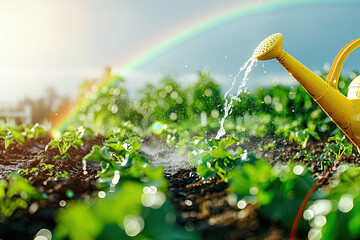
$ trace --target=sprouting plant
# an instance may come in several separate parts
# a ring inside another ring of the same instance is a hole
[[[37,123],[33,125],[28,125],[24,127],[24,130],[26,138],[31,139],[35,139],[39,137],[47,135],[46,134],[46,132],[44,128],[38,123]]]
[[[319,159],[319,155],[315,154],[311,154],[311,152],[307,150],[302,150],[298,152],[297,152],[293,158],[294,160],[299,159],[301,159],[305,161],[315,161]]]
[[[42,168],[42,170],[47,171],[45,170],[50,170],[56,166],[52,164],[40,163],[40,165]]]
[[[20,174],[30,174],[35,172],[39,170],[38,168],[34,167],[30,169],[19,169],[18,172]]]
[[[264,151],[268,151],[269,149],[274,150],[275,146],[275,141],[273,141],[263,146]]]
[[[30,185],[26,179],[22,177],[17,173],[13,172],[8,175],[7,180],[3,179],[0,179],[0,214],[1,218],[5,218],[9,217],[13,214],[16,209],[21,208],[27,208],[27,202],[31,200],[40,200],[41,196],[39,192],[31,185]]]
[[[156,168],[151,166],[148,159],[138,153],[141,147],[139,143],[140,139],[136,137],[132,137],[124,141],[121,141],[115,138],[111,138],[106,140],[103,147],[94,144],[91,152],[82,159],[88,161],[100,161],[102,170],[99,174],[101,180],[99,181],[103,188],[109,187],[113,187],[119,182],[113,179],[116,179],[121,175],[122,178],[144,179],[145,178],[149,181],[157,181],[164,182],[163,167],[158,167]]]
[[[58,155],[56,155],[52,158],[55,160],[64,160],[72,158],[70,157],[72,156],[68,153],[66,153],[62,156]]]
[[[42,171],[47,172],[46,175],[51,176],[53,176],[53,173],[50,171],[56,166],[52,164],[40,163],[40,167]],[[21,174],[29,174],[34,173],[40,170],[39,168],[35,167],[34,167],[30,169],[22,169],[18,170],[18,173]]]
[[[208,180],[218,175],[222,180],[226,182],[229,180],[228,175],[229,171],[245,157],[247,156],[239,146],[235,151],[228,148],[238,142],[235,138],[229,136],[221,140],[213,139],[206,141],[202,141],[196,138],[191,144],[194,150],[188,154],[188,158],[190,163],[197,166],[197,171],[204,180]]]
[[[24,132],[19,131],[13,127],[7,126],[4,128],[0,129],[0,138],[3,138],[5,143],[5,149],[7,149],[10,145],[12,141],[16,140],[18,143],[23,144],[25,143]]]
[[[344,134],[336,134],[335,136],[331,137],[328,138],[328,142],[325,146],[323,155],[320,157],[323,159],[327,156],[331,156],[333,160],[335,160],[339,159],[344,155],[348,156],[352,154],[353,146],[352,144],[348,142]]]
[[[108,138],[116,138],[120,140],[125,140],[131,137],[133,137],[137,135],[135,132],[135,128],[134,125],[129,122],[119,122],[117,128],[113,130],[106,133],[105,137]]]
[[[63,172],[57,171],[55,173],[55,178],[57,179],[62,178],[66,178],[68,175],[68,173],[65,169]]]
[[[78,147],[83,145],[82,137],[83,137],[85,132],[85,128],[83,127],[79,127],[75,132],[74,130],[65,132],[60,138],[57,138],[50,141],[46,147],[46,149],[49,147],[54,146],[58,148],[60,155],[64,155],[68,150],[71,147],[78,148]]]
[[[281,136],[287,138],[291,141],[298,143],[300,143],[302,148],[306,147],[311,136],[312,137],[317,140],[321,139],[315,129],[317,125],[311,124],[309,121],[307,128],[303,128],[300,120],[289,121],[289,119],[284,118],[286,119],[279,119],[275,122],[277,122],[276,135]]]
[[[33,125],[27,124],[29,125],[20,125],[16,126],[15,124],[9,124],[2,126],[0,126],[0,138],[4,138],[5,148],[6,150],[14,140],[20,144],[24,144],[25,143],[25,139],[31,139],[38,138],[38,137],[46,135],[46,131],[37,123]]]

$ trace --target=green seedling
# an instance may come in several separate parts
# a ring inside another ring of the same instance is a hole
[[[52,158],[55,160],[62,160],[71,159],[71,155],[69,153],[65,153],[63,156],[57,155],[56,155]]]
[[[311,152],[307,150],[302,150],[298,152],[297,152],[295,156],[293,158],[294,160],[301,159],[305,161],[317,161],[319,159],[319,155],[315,155],[311,154]]]
[[[34,167],[30,169],[22,169],[18,170],[18,173],[21,174],[29,174],[34,173],[40,169],[38,168]]]
[[[63,172],[57,171],[56,170],[55,177],[56,179],[63,178],[67,178],[68,174],[68,173],[65,169]]]
[[[273,141],[269,143],[265,145],[264,145],[263,149],[265,150],[263,151],[274,150],[275,146],[275,141]]]
[[[235,151],[228,149],[230,147],[238,142],[235,138],[229,136],[221,140],[213,139],[209,141],[202,141],[197,139],[191,143],[194,150],[188,154],[188,158],[190,163],[197,166],[197,171],[202,178],[206,181],[218,175],[223,181],[228,182],[229,180],[228,176],[229,172],[235,165],[239,164],[243,157],[245,156],[243,151],[239,146]]]
[[[328,143],[326,143],[324,150],[324,154],[322,158],[326,158],[324,157],[329,156],[334,160],[340,159],[343,155],[349,156],[352,154],[353,146],[352,144],[348,142],[345,136],[346,135],[338,134],[334,136],[329,138],[328,139]]]
[[[19,175],[18,173],[14,172],[8,175],[7,180],[3,179],[0,179],[0,219],[4,220],[2,219],[9,217],[19,208],[26,208],[29,201],[36,201],[41,199],[41,195],[36,189],[36,188],[29,184],[27,180]]]
[[[10,146],[11,142],[15,140],[16,141],[21,144],[24,144],[25,142],[24,133],[22,132],[20,132],[15,129],[11,127],[8,126],[3,129],[0,129],[0,138],[4,138],[5,148],[6,149]]]
[[[33,125],[28,125],[24,127],[24,130],[26,138],[31,139],[35,139],[39,137],[44,136],[47,134],[44,128],[38,123],[37,123]]]
[[[71,147],[78,148],[78,147],[83,145],[82,137],[84,136],[85,130],[83,127],[79,127],[76,131],[68,131],[66,132],[59,138],[54,139],[50,141],[46,147],[46,151],[49,147],[54,146],[58,148],[60,155],[64,155],[69,149]]]
[[[132,137],[124,141],[120,141],[114,137],[106,140],[103,147],[94,144],[91,152],[83,158],[86,161],[100,161],[102,170],[99,172],[100,180],[100,187],[105,188],[113,187],[119,182],[114,180],[119,176],[124,179],[128,178],[135,179],[148,179],[145,181],[155,181],[162,182],[164,189],[166,186],[163,173],[163,167],[159,167],[155,168],[150,165],[148,159],[138,153],[141,147],[139,143],[140,139],[136,137]]]
[[[40,165],[42,168],[42,170],[47,171],[45,170],[50,170],[56,166],[52,164],[40,163]]]

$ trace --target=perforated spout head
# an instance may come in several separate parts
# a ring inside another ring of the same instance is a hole
[[[254,58],[260,60],[269,60],[275,58],[281,53],[282,49],[283,38],[281,33],[277,33],[268,37],[261,42],[258,46],[253,53],[252,58]]]

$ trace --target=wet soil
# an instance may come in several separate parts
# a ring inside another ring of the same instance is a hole
[[[8,149],[4,150],[4,144],[0,139],[0,178],[6,178],[8,173],[22,169],[42,168],[44,164],[55,165],[51,169],[22,175],[39,191],[47,196],[46,200],[39,203],[30,204],[30,208],[17,210],[13,215],[0,223],[0,239],[32,239],[36,232],[42,228],[54,229],[55,224],[54,215],[58,209],[65,206],[67,201],[74,199],[82,200],[92,198],[97,192],[96,182],[97,172],[100,168],[99,163],[95,162],[88,162],[84,173],[82,158],[91,151],[92,145],[96,144],[100,145],[104,142],[104,137],[98,137],[91,140],[85,140],[84,145],[76,149],[72,147],[68,151],[70,158],[55,161],[58,151],[54,146],[45,150],[47,143],[51,140],[48,136],[34,140],[27,140],[23,146],[13,141]],[[178,212],[178,223],[184,226],[186,230],[191,231],[197,229],[204,239],[288,239],[290,233],[277,222],[270,222],[263,218],[258,213],[256,206],[249,204],[241,211],[230,204],[229,198],[228,185],[216,178],[210,181],[205,182],[198,178],[194,168],[180,170],[176,174],[166,175],[169,181],[169,194]],[[291,161],[296,153],[302,150],[298,144],[283,140],[252,138],[240,145],[243,149],[254,153],[259,157],[266,159],[271,163]],[[308,143],[307,150],[314,154],[322,153],[326,140]],[[325,172],[320,163],[316,162],[308,162],[300,159],[296,161],[308,164],[315,177]],[[341,159],[346,162],[359,163],[359,158],[354,155]],[[64,178],[56,178],[56,172],[63,172],[68,171],[68,176]],[[263,150],[268,143],[274,143],[274,148]],[[331,179],[331,173],[325,177]]]
[[[28,179],[30,184],[37,188],[38,191],[46,196],[46,200],[39,203],[33,203],[27,210],[19,209],[10,217],[0,222],[0,239],[33,239],[34,235],[42,228],[53,229],[55,225],[54,216],[56,210],[66,205],[66,201],[73,199],[82,199],[91,198],[97,189],[95,183],[97,176],[97,171],[100,167],[97,162],[88,162],[84,173],[82,162],[82,158],[91,151],[92,145],[97,144],[102,144],[104,139],[102,137],[96,138],[90,141],[84,141],[84,145],[76,149],[72,147],[67,151],[71,157],[63,160],[55,160],[54,157],[60,153],[54,146],[45,150],[50,138],[46,137],[33,140],[28,140],[23,146],[13,141],[8,149],[4,149],[4,143],[0,141],[0,178],[5,179],[8,173],[22,169],[29,169],[36,168],[41,169],[30,173],[21,175]],[[63,173],[66,170],[69,175],[65,178],[56,178],[56,172]],[[43,164],[54,165],[50,170],[43,170]]]
[[[185,229],[191,230],[196,228],[201,234],[203,239],[215,240],[222,239],[265,239],[269,240],[280,239],[288,239],[287,234],[277,223],[267,221],[258,215],[256,207],[250,204],[240,211],[235,206],[231,206],[229,199],[228,185],[218,179],[214,179],[208,182],[205,182],[197,177],[196,169],[190,169],[186,170],[181,170],[176,174],[169,178],[169,190],[179,214],[179,223],[185,226]]]

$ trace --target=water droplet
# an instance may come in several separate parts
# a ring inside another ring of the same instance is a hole
[[[244,209],[247,205],[246,201],[244,200],[240,200],[239,202],[238,200],[237,207],[240,209]]]
[[[59,204],[61,207],[65,207],[67,203],[66,202],[65,200],[61,200],[59,203]]]
[[[83,175],[87,175],[87,171],[86,168],[87,170],[86,164],[87,164],[86,160],[82,160],[83,168],[82,167],[83,171]]]
[[[312,210],[308,209],[304,211],[303,215],[304,219],[308,221],[312,219],[314,216],[314,212]]]
[[[301,175],[304,171],[304,167],[300,165],[296,165],[293,169],[294,174],[299,175]]]
[[[342,196],[338,204],[338,207],[341,212],[346,213],[350,211],[353,207],[353,197],[351,195],[347,194],[346,194]]]
[[[69,189],[68,188],[65,192],[66,197],[69,198],[73,198],[74,197],[74,193],[73,190]]]
[[[189,206],[193,206],[191,205],[193,204],[191,200],[186,199],[185,201],[185,205]]]
[[[99,191],[98,193],[98,197],[101,198],[105,198],[106,197],[106,193],[103,191]]]

